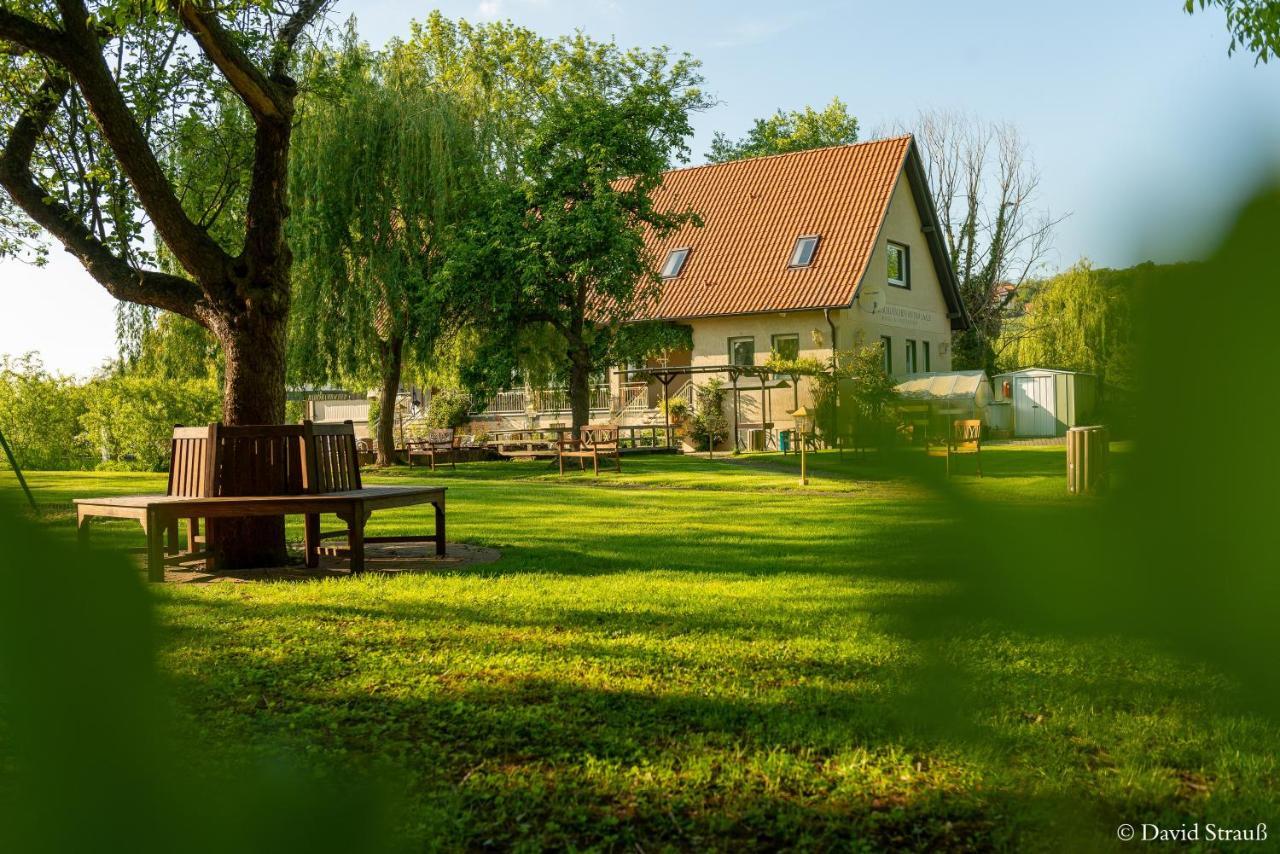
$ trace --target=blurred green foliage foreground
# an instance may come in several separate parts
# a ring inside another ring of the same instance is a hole
[[[272,583],[145,586],[121,549],[140,544],[137,528],[107,522],[94,533],[104,549],[83,555],[72,548],[71,497],[162,489],[163,475],[31,472],[42,518],[22,518],[16,483],[0,472],[0,678],[0,851],[343,851],[483,848],[1093,850],[1119,847],[1117,824],[1210,822],[1245,828],[1280,817],[1277,581],[1273,520],[1280,469],[1269,442],[1279,404],[1268,380],[1271,337],[1257,330],[1280,309],[1273,263],[1280,197],[1257,198],[1209,262],[1148,282],[1137,439],[1114,449],[1114,489],[1106,500],[1066,496],[1062,448],[992,447],[980,480],[909,452],[888,459],[816,454],[812,487],[797,488],[793,459],[758,454],[730,462],[690,457],[627,459],[623,475],[557,477],[541,464],[479,463],[447,473],[453,539],[500,548],[502,560],[449,573]],[[373,520],[379,533],[426,523],[415,510]],[[421,471],[394,470],[377,479],[425,478]]]

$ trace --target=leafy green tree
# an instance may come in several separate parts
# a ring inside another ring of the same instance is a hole
[[[714,377],[696,389],[697,401],[696,411],[690,422],[689,434],[698,450],[707,450],[709,456],[713,456],[717,445],[729,438],[729,423],[723,411],[728,390],[723,380]]]
[[[112,372],[168,381],[215,379],[221,386],[224,371],[221,350],[216,339],[203,327],[181,316],[168,312],[140,312],[120,310],[118,338],[121,343],[121,354],[111,367]]]
[[[289,227],[296,268],[290,340],[292,374],[307,382],[343,381],[378,384],[380,413],[394,413],[406,357],[429,358],[447,310],[433,288],[434,272],[445,256],[443,235],[465,215],[483,165],[476,123],[461,100],[439,89],[399,50],[376,56],[357,43],[351,31],[340,54],[319,56],[313,77],[330,77],[329,93],[310,98],[301,112],[302,123],[295,137],[291,179],[296,203]],[[378,464],[394,463],[394,417],[377,421]]]
[[[488,183],[478,217],[457,230],[457,246],[443,268],[452,303],[469,306],[476,321],[487,329],[476,364],[486,365],[488,377],[471,379],[474,384],[501,382],[513,376],[516,360],[511,348],[522,329],[548,327],[564,357],[574,428],[588,423],[591,376],[619,355],[619,328],[656,296],[660,281],[645,251],[645,232],[663,235],[697,219],[692,210],[658,211],[651,196],[673,158],[688,158],[689,111],[706,106],[695,61],[671,58],[665,49],[624,51],[579,35],[549,44],[555,74],[537,97],[538,113],[516,163]]]
[[[221,402],[218,384],[213,377],[177,380],[131,374],[103,377],[90,382],[83,389],[84,411],[80,418],[82,445],[93,449],[100,462],[98,467],[153,471],[164,470],[169,461],[172,428],[176,424],[206,424],[220,419]]]
[[[1239,48],[1244,48],[1255,55],[1255,63],[1267,63],[1271,57],[1280,52],[1280,0],[1186,0],[1184,7],[1187,14],[1193,14],[1198,6],[1202,10],[1212,6],[1221,7],[1225,13],[1227,27],[1231,35],[1229,54],[1233,53]]]
[[[290,297],[290,252],[286,242],[289,143],[294,125],[297,85],[290,73],[299,41],[327,0],[299,0],[281,4],[240,0],[224,3],[116,0],[7,0],[0,10],[0,125],[7,129],[0,158],[0,186],[5,191],[0,226],[7,236],[0,241],[10,252],[29,247],[39,228],[62,244],[109,293],[122,300],[176,313],[211,330],[225,355],[224,418],[231,423],[277,423],[285,416],[285,346]],[[230,566],[262,565],[285,557],[282,521],[266,519],[226,524],[215,541],[221,563]],[[176,156],[182,136],[242,121],[253,129],[246,162],[238,145],[224,155],[213,145],[206,152],[223,167],[210,173]],[[174,261],[171,269],[161,269],[144,244],[144,221]],[[233,239],[213,227],[229,206],[243,199]],[[201,204],[210,196],[186,192],[217,182],[223,204]]]
[[[1135,305],[1151,287],[1150,282],[1182,265],[1156,265],[1149,263],[1123,269],[1094,268],[1086,258],[1063,272],[1039,284],[1030,295],[1024,313],[1010,324],[1002,343],[1001,368],[1036,365],[1082,371],[1096,375],[1103,395],[1108,389],[1132,392],[1136,343],[1135,337]]]
[[[0,357],[0,430],[8,440],[20,467],[27,469],[62,469],[82,467],[87,457],[86,450],[79,442],[79,419],[85,408],[85,394],[74,378],[50,373],[33,353],[18,358]],[[7,466],[7,460],[0,453],[0,465]]]
[[[505,20],[474,24],[463,20],[451,21],[435,10],[423,22],[412,22],[408,39],[392,41],[388,49],[399,57],[404,74],[416,74],[423,84],[462,100],[486,117],[483,139],[489,167],[512,176],[518,173],[522,152],[532,137],[534,126],[548,99],[556,95],[558,82],[569,70],[562,64],[564,45]]]
[[[785,112],[780,110],[768,118],[757,119],[745,137],[731,141],[722,131],[715,134],[707,158],[710,163],[721,163],[736,160],[852,143],[858,140],[858,120],[848,113],[847,106],[838,98],[834,98],[827,106],[819,111],[807,105],[803,110]]]
[[[812,395],[814,399],[817,426],[829,444],[834,444],[851,425],[872,426],[883,424],[889,406],[897,399],[896,382],[884,369],[883,342],[877,342],[838,352],[827,358],[821,371],[813,375]]]

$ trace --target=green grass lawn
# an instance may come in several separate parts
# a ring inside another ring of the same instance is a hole
[[[924,628],[906,618],[918,604],[946,602],[956,563],[935,461],[912,460],[907,474],[876,460],[813,454],[811,487],[797,486],[794,456],[756,455],[730,460],[656,456],[625,459],[623,474],[559,476],[543,462],[479,463],[437,473],[398,468],[366,482],[437,482],[449,487],[450,540],[498,548],[500,562],[446,573],[297,582],[153,586],[162,628],[161,659],[187,738],[215,753],[304,755],[324,775],[364,772],[396,783],[399,830],[414,848],[673,848],[1091,849],[1112,846],[1120,822],[1252,824],[1277,818],[1277,730],[1229,701],[1241,689],[1205,668],[1118,637],[1062,637],[956,613]],[[1036,504],[1066,518],[1090,501],[1066,496],[1062,448],[1006,447],[984,452],[985,478],[975,479],[962,459],[952,485],[961,498]],[[53,530],[72,537],[70,498],[163,489],[164,475],[31,472],[29,478]],[[371,534],[430,528],[429,506],[375,515]],[[126,523],[96,527],[97,542],[137,547],[141,535]]]

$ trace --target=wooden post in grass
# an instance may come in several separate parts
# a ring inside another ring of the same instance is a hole
[[[15,456],[2,431],[0,431],[0,447],[3,447],[4,452],[33,511],[39,512],[38,507],[25,480],[24,476]]]
[[[801,407],[790,413],[795,421],[796,431],[799,437],[800,451],[800,485],[807,486],[809,482],[807,467],[807,443],[806,436],[813,430],[813,417],[805,407]]]

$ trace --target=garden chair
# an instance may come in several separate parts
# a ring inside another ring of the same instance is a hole
[[[564,462],[566,458],[578,458],[581,470],[585,470],[585,460],[592,459],[595,476],[599,475],[601,458],[613,458],[616,471],[621,472],[620,462],[619,431],[617,427],[609,426],[583,426],[578,440],[561,438],[557,442],[558,459],[560,475],[564,475]]]
[[[456,460],[459,443],[455,428],[433,428],[421,439],[407,443],[407,456],[409,465],[413,467],[415,457],[422,457],[428,460],[432,471],[436,470],[437,456],[446,455],[452,469],[456,470]]]
[[[977,419],[964,419],[953,422],[944,444],[936,446],[931,444],[926,446],[926,455],[945,457],[947,477],[950,477],[952,468],[952,457],[960,455],[975,455],[977,475],[982,478],[981,460],[982,422]]]

